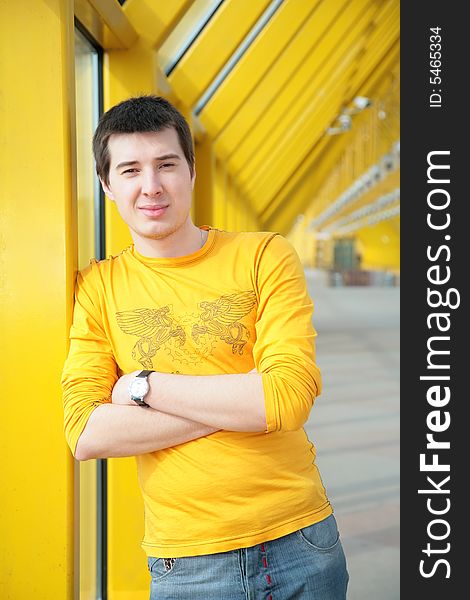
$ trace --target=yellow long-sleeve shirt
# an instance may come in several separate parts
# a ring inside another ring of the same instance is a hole
[[[208,240],[200,250],[188,256],[158,259],[143,257],[131,246],[117,256],[92,264],[79,274],[69,354],[63,372],[65,434],[73,452],[93,408],[110,400],[112,388],[119,375],[143,368],[162,372],[198,375],[245,373],[255,368],[262,374],[267,424],[267,433],[221,431],[174,447],[137,456],[138,473],[145,506],[145,533],[142,545],[148,555],[170,557],[201,555],[246,547],[283,536],[327,517],[332,511],[315,462],[315,450],[303,428],[316,395],[320,393],[321,381],[314,354],[313,304],[307,293],[303,271],[293,247],[280,235],[269,233],[231,233],[209,228]]]

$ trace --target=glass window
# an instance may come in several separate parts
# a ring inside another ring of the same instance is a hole
[[[75,77],[76,99],[76,136],[78,235],[78,266],[80,270],[88,264],[91,258],[101,259],[105,256],[104,235],[104,200],[94,166],[92,151],[92,138],[101,110],[102,85],[101,52],[76,27],[75,32]],[[80,600],[92,600],[105,597],[106,585],[106,512],[105,508],[106,486],[106,461],[92,461],[76,463],[75,470],[76,489],[75,500],[75,507],[78,516],[77,529],[76,565],[79,581],[76,581]]]
[[[77,182],[78,202],[79,260],[79,268],[86,266],[92,257],[99,259],[104,257],[103,214],[103,200],[98,179],[95,172],[92,150],[92,136],[100,115],[100,57],[97,49],[76,29],[75,34],[76,123]]]

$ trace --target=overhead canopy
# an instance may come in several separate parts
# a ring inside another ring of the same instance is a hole
[[[295,217],[309,206],[343,150],[347,136],[337,135],[342,124],[340,117],[356,106],[355,99],[366,99],[363,109],[377,101],[385,80],[398,76],[399,46],[399,1],[391,0],[196,0],[187,9],[176,26],[172,25],[172,34],[158,50],[158,61],[172,91],[194,116],[200,128],[212,139],[216,159],[222,163],[244,196],[255,209],[261,226],[283,230],[290,227]],[[175,11],[181,9],[180,2],[175,4]]]

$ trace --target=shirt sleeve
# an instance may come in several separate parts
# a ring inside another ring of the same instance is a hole
[[[314,340],[316,333],[312,325],[313,303],[308,294],[303,268],[294,249],[286,239],[276,233],[267,242],[259,258],[256,276],[258,299],[258,310],[256,326],[257,337],[253,350],[254,361],[257,371],[261,373],[264,391],[267,427],[267,433],[275,431],[290,431],[300,429],[307,420],[315,398],[321,391],[321,374],[315,362],[315,351]]]
[[[70,348],[62,373],[62,383],[64,410],[64,429],[67,442],[74,455],[77,443],[93,410],[101,404],[111,401],[111,395],[114,384],[118,377],[118,369],[107,337],[103,329],[97,293],[90,282],[93,276],[91,268],[78,275],[76,287],[73,322],[70,331]]]

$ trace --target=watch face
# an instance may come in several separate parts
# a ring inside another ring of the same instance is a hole
[[[149,390],[149,385],[146,379],[140,378],[136,378],[131,382],[130,389],[131,396],[135,397],[142,398],[146,395]]]

